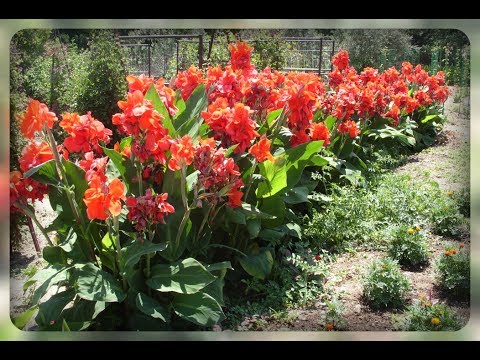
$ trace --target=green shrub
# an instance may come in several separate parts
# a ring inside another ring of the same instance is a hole
[[[436,265],[436,269],[438,273],[438,284],[442,289],[451,294],[456,296],[465,297],[469,295],[470,289],[470,262],[469,255],[462,243],[458,247],[449,243],[445,247],[444,252],[438,259]]]
[[[399,308],[403,306],[406,296],[411,286],[409,281],[401,271],[397,261],[385,257],[384,259],[376,261],[372,264],[364,280],[364,286],[363,295],[366,301],[370,304],[372,308],[386,308],[388,307]]]
[[[457,203],[451,198],[444,195],[439,197],[436,201],[431,204],[430,220],[431,224],[431,229],[433,233],[438,235],[455,237],[459,235],[459,226],[464,222],[464,218],[460,212]]]
[[[112,115],[120,111],[117,105],[117,100],[125,98],[126,89],[125,82],[126,73],[123,52],[119,44],[116,43],[113,31],[102,30],[93,34],[92,38],[89,45],[88,68],[88,74],[85,80],[85,86],[84,86],[78,100],[78,111],[83,114],[90,110],[93,117],[103,122],[106,126],[112,128],[111,119]]]
[[[471,206],[470,197],[471,197],[469,188],[465,188],[457,192],[453,192],[453,198],[457,205],[458,209],[458,210],[464,217],[469,218],[470,218],[470,210]]]
[[[425,298],[421,298],[412,305],[407,307],[405,313],[406,317],[399,327],[399,330],[410,331],[454,331],[458,330],[463,326],[460,317],[450,308],[443,304],[433,304]]]
[[[393,233],[393,237],[390,244],[389,255],[396,260],[402,265],[411,266],[416,266],[428,262],[429,252],[427,242],[422,230],[417,226],[410,227],[402,226],[396,229]]]

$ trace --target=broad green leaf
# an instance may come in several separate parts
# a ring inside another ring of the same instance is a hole
[[[311,165],[310,158],[321,150],[323,145],[323,140],[318,141],[312,141],[307,143],[301,144],[285,151],[286,157],[287,187],[290,188],[294,187],[298,182],[303,171],[306,166]]]
[[[38,313],[35,320],[38,325],[42,327],[47,327],[56,323],[61,322],[61,314],[65,307],[74,299],[75,295],[74,289],[70,289],[53,295],[46,301],[39,305]]]
[[[152,254],[156,253],[158,251],[162,251],[166,249],[167,245],[166,243],[156,244],[151,242],[147,240],[143,242],[143,244],[137,241],[130,245],[122,249],[121,256],[121,262],[123,269],[131,268],[137,264],[140,259],[143,255]]]
[[[286,235],[287,234],[283,231],[279,231],[274,229],[271,229],[265,228],[260,231],[258,238],[259,237],[267,241],[272,243],[276,243]]]
[[[331,115],[329,115],[325,120],[324,122],[326,127],[327,127],[329,131],[333,131],[332,130],[337,121],[337,120],[338,119]]]
[[[299,225],[295,223],[288,223],[283,226],[286,228],[287,232],[290,236],[292,236],[296,237],[300,239],[302,238],[302,233],[300,225]]]
[[[282,108],[271,111],[267,116],[267,122],[268,126],[270,126],[274,120],[278,119],[284,109]]]
[[[126,168],[123,162],[123,158],[121,154],[115,150],[104,147],[101,147],[106,156],[108,156],[108,157],[118,171],[121,177],[125,176]]]
[[[132,136],[129,136],[124,138],[120,141],[119,146],[120,151],[124,150],[126,146],[131,146],[131,145],[133,138]]]
[[[231,265],[230,261],[225,261],[223,262],[215,263],[213,264],[205,265],[206,269],[210,272],[215,271],[227,269],[233,269]]]
[[[196,292],[198,293],[188,295],[184,294],[180,294],[176,295],[172,303],[173,309],[177,315],[186,320],[201,326],[212,326],[224,319],[226,317],[217,301],[209,295],[202,292]]]
[[[315,166],[322,167],[328,164],[328,160],[327,160],[322,156],[318,154],[314,154],[310,159],[311,163],[311,165]]]
[[[224,269],[222,272],[222,276],[218,276],[217,279],[205,287],[202,291],[204,293],[209,295],[221,306],[225,306],[223,295],[224,281],[224,275],[226,272]]]
[[[197,136],[199,128],[204,121],[200,117],[201,112],[207,107],[208,103],[207,95],[206,93],[204,84],[199,84],[195,89],[185,103],[185,110],[177,116],[174,122],[175,128],[177,129],[177,133],[181,136],[188,134],[193,138]],[[196,131],[192,133],[189,131],[196,127]]]
[[[68,272],[71,267],[66,267],[62,265],[58,264],[50,265],[36,273],[32,278],[43,279],[38,282],[43,282],[37,288],[34,293],[32,297],[32,303],[36,305],[39,301],[46,293],[51,286],[63,281],[67,280]],[[26,285],[30,282],[30,279],[24,286],[24,290]]]
[[[258,219],[251,219],[247,221],[247,228],[249,235],[250,239],[253,239],[257,237],[261,229],[261,221]]]
[[[242,206],[241,210],[249,217],[260,219],[274,219],[277,217],[276,216],[268,214],[259,210],[259,209],[252,205],[247,203],[242,202]]]
[[[180,171],[174,171],[167,169],[164,176],[162,187],[162,193],[169,193],[167,201],[171,203],[171,198],[173,197],[181,200],[180,179]]]
[[[117,280],[110,274],[100,269],[91,263],[81,264],[75,266],[76,288],[77,294],[83,299],[92,301],[113,302],[120,302],[124,300],[126,296]]]
[[[31,178],[41,183],[45,184],[54,185],[58,185],[59,181],[58,172],[56,166],[55,160],[52,159],[46,162],[36,166],[25,172],[23,176],[26,178]]]
[[[282,196],[286,204],[297,204],[307,202],[309,202],[308,198],[309,190],[307,187],[296,187],[292,189]]]
[[[162,264],[153,266],[151,270],[151,278],[147,280],[147,285],[153,289],[163,292],[173,292],[187,294],[194,294],[215,280],[215,278],[203,265],[193,258],[188,258],[170,265]]]
[[[281,158],[277,158],[273,161],[267,160],[259,164],[260,173],[266,180],[260,183],[259,183],[257,188],[256,193],[257,198],[263,198],[268,197],[274,195],[280,191],[287,187],[287,170],[285,161]]]
[[[198,174],[201,172],[197,170],[195,170],[195,171],[188,175],[186,178],[187,191],[189,192],[192,191],[193,187],[196,183],[198,179]]]
[[[67,179],[70,186],[74,186],[75,199],[78,205],[82,208],[83,203],[84,193],[88,188],[88,184],[85,178],[85,171],[81,168],[72,162],[62,159],[62,162],[65,169]]]
[[[51,264],[64,264],[64,266],[67,262],[67,253],[59,246],[45,246],[42,252],[44,260]]]
[[[168,323],[170,319],[170,314],[168,310],[156,300],[142,293],[138,293],[136,299],[136,305],[139,310],[145,314],[151,316],[151,317],[160,319]]]
[[[426,123],[431,121],[437,118],[439,116],[436,114],[432,114],[434,115],[428,115],[420,121],[422,122],[420,123]]]
[[[69,324],[80,324],[89,322],[87,326],[107,307],[108,303],[103,302],[99,301],[91,301],[83,299],[79,299],[75,302],[75,306],[64,309],[61,315],[61,317],[67,320]]]
[[[175,138],[177,134],[173,125],[172,120],[170,116],[167,108],[166,108],[157,91],[154,84],[152,84],[146,93],[144,98],[151,101],[155,110],[165,118],[161,121],[163,126],[163,127],[167,129],[170,136]]]
[[[66,252],[71,252],[73,249],[77,240],[77,235],[73,228],[70,228],[68,233],[64,240],[60,243],[59,242],[59,247],[63,249]]]
[[[239,257],[239,261],[241,265],[247,273],[256,278],[264,279],[270,274],[273,264],[273,258],[271,252],[267,249],[263,248],[261,249],[257,249],[252,253],[245,256]]]
[[[27,324],[33,316],[37,310],[38,309],[38,305],[36,305],[28,309],[21,314],[17,316],[12,318],[12,321],[14,325],[15,326],[19,329],[22,330]]]
[[[278,226],[282,224],[285,216],[286,209],[285,202],[279,194],[266,198],[262,199],[262,203],[260,207],[261,211],[275,216],[275,219],[262,219],[262,225],[265,227],[272,228]]]
[[[184,101],[181,95],[181,90],[177,90],[176,93],[174,104],[177,107],[178,111],[174,118],[184,111],[186,106]]]
[[[241,210],[237,209],[233,209],[227,206],[225,208],[225,217],[228,222],[232,222],[232,223],[245,225],[246,224],[246,220],[245,215]]]

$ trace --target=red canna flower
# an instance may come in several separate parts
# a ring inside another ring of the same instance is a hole
[[[181,89],[181,94],[183,99],[186,101],[197,86],[204,82],[204,80],[202,77],[202,70],[198,69],[192,64],[189,69],[178,73],[175,82],[175,88]]]
[[[231,56],[230,60],[231,64],[233,70],[241,70],[248,74],[256,68],[251,63],[251,54],[254,49],[245,42],[236,41],[238,42],[235,44],[231,42],[228,46]]]
[[[326,125],[322,122],[318,123],[312,123],[310,126],[310,135],[313,140],[322,140],[324,141],[323,146],[327,146],[330,142],[330,133]]]
[[[332,64],[340,70],[343,70],[347,68],[349,64],[349,55],[347,51],[345,50],[340,50],[337,54],[333,56],[332,60]]]
[[[114,178],[108,186],[97,177],[95,177],[89,184],[90,188],[85,191],[84,198],[84,202],[87,207],[87,217],[91,220],[95,219],[104,220],[111,216],[117,216],[120,214],[122,205],[120,200],[125,200],[124,189],[123,183],[118,179]]]
[[[392,118],[394,121],[393,125],[396,126],[398,123],[399,122],[400,110],[398,106],[394,104],[391,109],[386,112],[383,116],[386,117]]]
[[[84,154],[84,159],[79,161],[79,166],[86,172],[85,177],[88,183],[92,182],[96,178],[98,178],[100,182],[104,183],[107,181],[107,177],[105,173],[106,167],[108,161],[108,157],[95,158],[95,154],[93,152],[89,152]]]
[[[232,208],[238,207],[241,206],[242,202],[241,199],[243,195],[243,192],[236,189],[232,189],[231,191],[227,193],[228,198],[228,202],[227,205]]]
[[[183,167],[190,165],[193,161],[194,157],[194,145],[189,135],[186,135],[179,139],[172,140],[170,148],[171,153],[171,157],[168,163],[169,169],[173,171],[179,170]]]
[[[129,211],[127,217],[134,224],[134,228],[138,231],[148,230],[152,227],[154,227],[159,223],[165,223],[164,217],[171,213],[174,213],[174,207],[166,201],[168,196],[167,193],[152,195],[152,190],[147,188],[145,196],[133,197],[134,196],[126,198],[126,204]]]
[[[137,77],[133,75],[127,75],[126,79],[128,83],[129,92],[141,91],[144,95],[145,94],[154,82],[154,78],[145,76],[145,74],[141,74],[141,75]]]
[[[10,172],[10,183],[9,187],[10,193],[10,212],[13,213],[21,211],[16,205],[21,204],[25,206],[28,205],[28,200],[34,201],[37,200],[41,201],[46,193],[48,192],[48,185],[40,183],[30,178],[22,179],[22,172],[14,170]]]
[[[110,135],[112,135],[112,131],[104,126],[101,122],[95,119],[91,115],[91,111],[86,114],[81,116],[75,113],[66,113],[62,114],[62,120],[59,124],[70,136],[65,139],[64,144],[69,152],[88,152],[94,150],[97,154],[102,152],[98,141],[102,141],[107,145],[110,141]]]
[[[293,135],[290,139],[290,143],[292,147],[299,145],[303,143],[308,142],[311,140],[309,135],[307,134],[305,130],[292,130]]]
[[[258,162],[262,162],[268,159],[268,160],[273,161],[274,159],[270,151],[271,141],[265,137],[263,137],[249,149],[249,153],[255,157],[255,158]]]
[[[347,121],[340,122],[337,128],[338,132],[342,134],[348,132],[350,137],[354,138],[360,134],[360,130],[358,129],[356,124],[355,122],[351,120],[347,120]]]
[[[40,143],[32,142],[23,148],[19,162],[21,171],[25,172],[34,167],[53,159],[54,157],[50,147],[47,142],[43,141]]]
[[[55,113],[49,111],[48,106],[36,100],[30,100],[27,108],[23,115],[16,116],[20,121],[20,129],[22,133],[25,137],[29,139],[33,139],[35,132],[41,132],[44,123],[50,130],[53,126],[54,122],[58,120]]]
[[[171,88],[164,85],[165,79],[161,78],[160,78],[155,82],[155,87],[165,107],[168,111],[170,116],[174,116],[178,113],[178,109],[175,105],[175,101],[176,95],[175,91]]]

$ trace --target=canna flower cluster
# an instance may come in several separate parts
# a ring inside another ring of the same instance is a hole
[[[242,41],[228,45],[231,57],[227,66],[211,66],[203,70],[193,66],[177,74],[167,87],[163,78],[155,79],[144,75],[127,77],[128,90],[125,100],[117,101],[120,112],[112,116],[113,129],[107,128],[89,112],[85,114],[63,113],[60,119],[43,104],[36,100],[31,100],[24,114],[18,117],[22,133],[29,141],[23,150],[19,162],[20,169],[12,171],[10,177],[10,195],[12,204],[25,204],[40,200],[48,193],[48,186],[29,178],[24,178],[24,173],[59,156],[66,161],[70,161],[83,170],[88,187],[79,206],[85,206],[88,219],[102,221],[119,216],[123,209],[128,211],[127,218],[137,231],[150,231],[152,226],[165,221],[166,217],[174,212],[175,196],[161,190],[166,177],[173,172],[177,179],[182,178],[182,199],[186,210],[207,206],[217,209],[221,206],[240,207],[251,184],[242,167],[246,158],[252,163],[274,160],[273,154],[278,143],[274,129],[282,129],[289,137],[283,146],[288,148],[312,141],[322,140],[324,148],[332,145],[336,136],[355,139],[368,127],[369,121],[377,117],[385,118],[393,126],[398,125],[403,117],[427,106],[444,102],[448,95],[443,72],[431,76],[420,66],[404,62],[399,70],[393,67],[382,72],[373,68],[366,68],[359,72],[350,65],[348,52],[342,50],[332,58],[333,68],[325,84],[318,75],[311,73],[284,73],[267,68],[258,71],[251,61],[252,47]],[[206,89],[207,107],[198,110],[198,120],[204,130],[199,137],[192,133],[176,134],[179,109],[201,83]],[[111,170],[115,167],[105,146],[110,145],[122,158],[122,177]],[[62,144],[53,143],[49,131],[56,123],[67,134]],[[165,108],[161,112],[149,95],[156,91]],[[120,143],[110,144],[113,134],[113,130],[125,137]],[[198,173],[196,180],[190,183],[186,194],[186,177],[194,172]],[[327,117],[334,119],[327,127]],[[274,110],[282,115],[272,117]],[[132,186],[139,187],[133,193]]]

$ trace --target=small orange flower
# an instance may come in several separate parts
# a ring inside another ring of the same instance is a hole
[[[459,247],[460,249],[464,248],[464,244],[460,244]]]
[[[330,143],[330,133],[326,125],[322,122],[320,123],[312,123],[310,126],[310,135],[313,140],[322,140],[324,141],[323,145],[324,147]]]
[[[33,139],[35,132],[41,132],[43,124],[46,124],[47,127],[51,129],[53,126],[54,122],[58,120],[55,113],[49,111],[47,105],[41,103],[37,100],[31,100],[24,114],[17,117],[20,121],[20,129],[22,133],[26,138]]]
[[[195,153],[194,150],[194,145],[190,136],[186,135],[179,139],[172,140],[170,149],[171,153],[171,157],[168,163],[169,169],[173,171],[179,170],[184,166],[190,165],[193,161]]]
[[[431,320],[432,325],[437,326],[441,323],[440,319],[437,317],[433,317]]]
[[[268,160],[273,161],[274,159],[270,151],[270,149],[271,141],[265,137],[262,138],[249,149],[249,153],[255,157],[258,162],[262,162],[268,159]]]
[[[332,331],[334,329],[334,325],[332,323],[328,323],[324,325],[324,328],[328,331]]]

